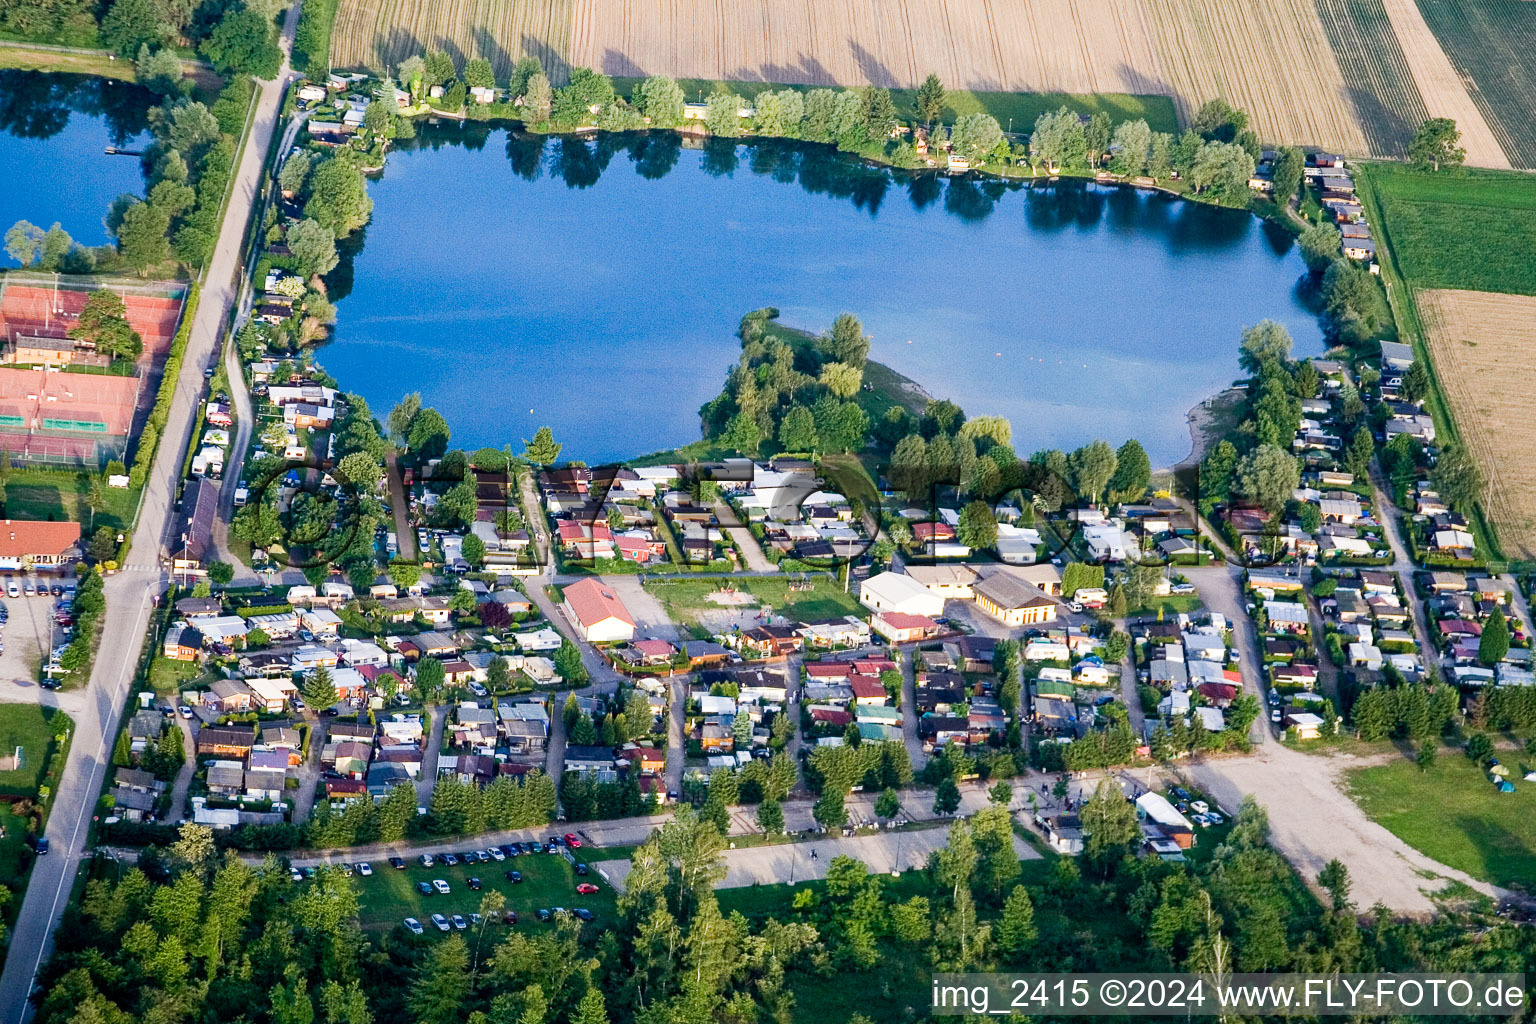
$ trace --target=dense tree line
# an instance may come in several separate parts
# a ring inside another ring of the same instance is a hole
[[[1089,833],[1084,857],[1058,859],[1046,872],[1023,873],[1007,810],[993,806],[951,826],[946,843],[921,871],[896,881],[843,856],[829,863],[825,882],[748,915],[723,909],[714,887],[724,876],[725,841],[714,824],[685,806],[636,850],[612,926],[585,932],[569,917],[546,927],[416,937],[399,928],[376,937],[360,931],[358,884],[331,867],[298,884],[275,859],[255,867],[219,854],[209,830],[191,825],[168,847],[147,852],[138,867],[99,866],[70,914],[41,980],[40,1024],[196,1019],[353,1022],[517,1021],[521,1024],[598,1024],[794,1020],[826,1011],[794,995],[826,980],[864,992],[868,1012],[851,1020],[894,1019],[928,1002],[928,990],[891,972],[891,963],[914,961],[919,971],[1306,971],[1310,972],[1519,971],[1536,953],[1532,932],[1478,911],[1447,911],[1431,922],[1398,919],[1381,907],[1362,915],[1351,900],[1349,872],[1333,861],[1319,873],[1320,901],[1268,843],[1265,815],[1251,802],[1243,804],[1231,831],[1207,859],[1178,864],[1130,855],[1140,836],[1133,810],[1116,788],[1104,785],[1080,809]]]

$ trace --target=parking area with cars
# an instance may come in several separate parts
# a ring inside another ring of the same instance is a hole
[[[6,685],[24,688],[38,686],[39,666],[55,660],[69,641],[73,619],[68,608],[69,594],[63,581],[13,574],[0,580],[0,590],[5,595],[0,601],[0,678]],[[45,679],[44,688],[52,688]],[[74,590],[72,580],[68,590]]]
[[[584,862],[581,847],[570,845],[563,836],[550,835],[538,841],[487,848],[466,847],[458,852],[383,859],[366,864],[348,863],[360,904],[360,919],[365,930],[380,931],[398,927],[415,932],[405,919],[414,919],[425,935],[456,930],[479,927],[482,899],[490,892],[500,892],[505,900],[505,911],[489,924],[500,928],[548,926],[560,910],[601,927],[614,921],[614,894],[606,882]],[[313,869],[300,869],[300,877]]]

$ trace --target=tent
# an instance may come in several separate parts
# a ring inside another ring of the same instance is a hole
[[[1497,787],[1499,792],[1504,793],[1511,793],[1515,791],[1514,785],[1510,782],[1506,780],[1501,780]]]

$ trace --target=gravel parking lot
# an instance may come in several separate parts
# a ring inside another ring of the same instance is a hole
[[[54,628],[52,613],[54,599],[49,596],[6,598],[2,601],[8,612],[8,620],[0,632],[5,648],[0,654],[0,685],[15,687],[19,680],[35,688],[38,668],[46,658],[53,642]]]
[[[948,831],[945,827],[846,838],[834,837],[811,841],[727,850],[724,855],[728,873],[717,888],[734,888],[760,884],[777,884],[825,877],[827,866],[834,857],[844,855],[861,860],[875,873],[906,870],[925,866],[930,853],[946,845]],[[622,889],[624,878],[630,869],[630,861],[626,859],[593,862],[616,887]],[[1021,860],[1038,859],[1041,855],[1019,837],[1014,836],[1014,848]]]

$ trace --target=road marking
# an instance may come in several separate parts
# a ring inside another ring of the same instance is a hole
[[[65,889],[66,876],[72,881],[74,873],[67,870],[68,861],[83,859],[77,849],[80,833],[87,816],[95,810],[97,800],[91,799],[81,803],[72,835],[66,851],[66,868],[61,871],[48,917],[50,924],[38,949],[29,977],[25,997],[18,1009],[17,1022],[21,1024],[25,1021],[45,950],[53,931],[51,923],[55,920]],[[99,791],[101,784],[99,780],[107,742],[107,730],[103,728],[95,758],[88,777],[87,793]],[[129,635],[142,637],[152,584],[146,582],[133,629]],[[112,695],[120,712],[125,695],[125,684],[129,681],[128,670],[131,664],[126,659],[120,663],[115,691]],[[109,704],[108,717],[112,714]]]

